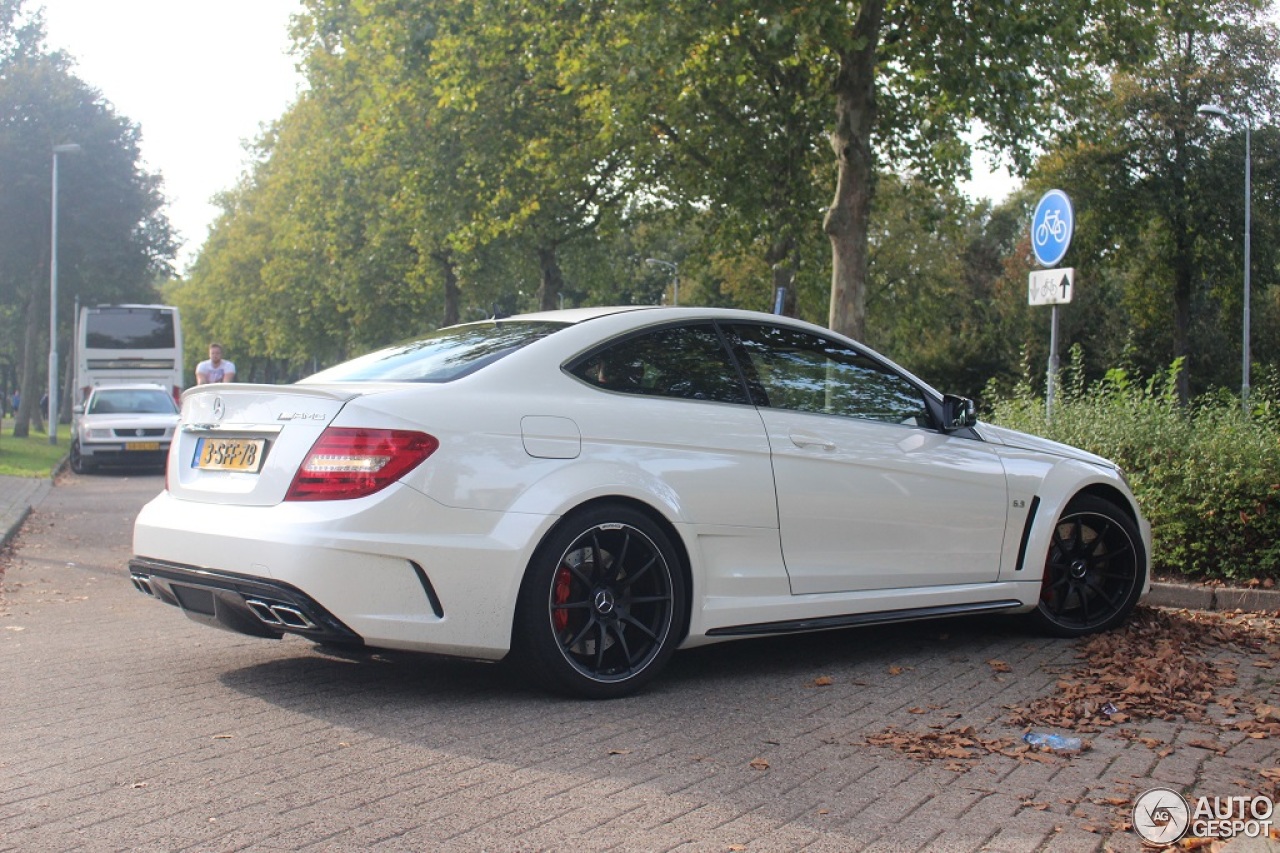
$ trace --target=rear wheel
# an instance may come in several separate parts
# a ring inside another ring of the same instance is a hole
[[[1086,495],[1074,499],[1063,513],[1054,529],[1045,563],[1039,604],[1031,616],[1041,629],[1056,636],[1075,637],[1107,630],[1123,622],[1136,605],[1145,579],[1145,554],[1137,527],[1129,515],[1109,501]]]
[[[514,638],[516,654],[525,660],[539,680],[553,689],[587,698],[614,698],[633,692],[653,678],[674,652],[685,606],[684,580],[677,554],[665,532],[643,513],[622,505],[603,505],[566,518],[539,547],[527,571],[518,602]]]

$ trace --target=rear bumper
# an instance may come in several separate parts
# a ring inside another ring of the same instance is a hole
[[[369,497],[351,500],[282,503],[270,506],[213,504],[179,499],[164,491],[143,508],[134,524],[134,557],[130,564],[136,586],[203,623],[267,638],[290,632],[320,642],[360,643],[368,647],[427,652],[494,660],[509,651],[516,598],[531,552],[555,518],[545,516],[447,508],[413,489],[397,484]]]
[[[363,639],[304,592],[286,583],[134,557],[129,564],[131,580],[136,589],[180,609],[190,618],[201,623],[247,635],[279,639],[284,633],[296,633],[314,641],[363,646]]]

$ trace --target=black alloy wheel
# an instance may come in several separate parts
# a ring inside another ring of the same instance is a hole
[[[685,594],[679,559],[665,532],[643,513],[621,505],[604,505],[566,519],[544,540],[530,566],[521,593],[517,614],[514,646],[544,684],[558,691],[586,698],[614,698],[634,692],[656,675],[675,649],[683,625]]]
[[[1108,630],[1124,621],[1136,604],[1145,582],[1146,559],[1141,537],[1133,520],[1111,502],[1088,495],[1078,497],[1069,504],[1054,528],[1045,564],[1039,604],[1032,617],[1047,632],[1058,636],[1075,637]]]

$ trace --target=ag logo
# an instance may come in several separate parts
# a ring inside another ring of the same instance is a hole
[[[1143,839],[1154,844],[1166,845],[1176,843],[1186,832],[1190,822],[1190,810],[1185,799],[1178,793],[1166,788],[1154,788],[1144,793],[1135,801],[1132,818],[1133,827]]]

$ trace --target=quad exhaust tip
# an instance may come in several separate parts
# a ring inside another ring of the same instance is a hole
[[[263,623],[273,626],[315,630],[318,626],[299,609],[289,605],[267,602],[257,599],[246,599],[246,605]]]

